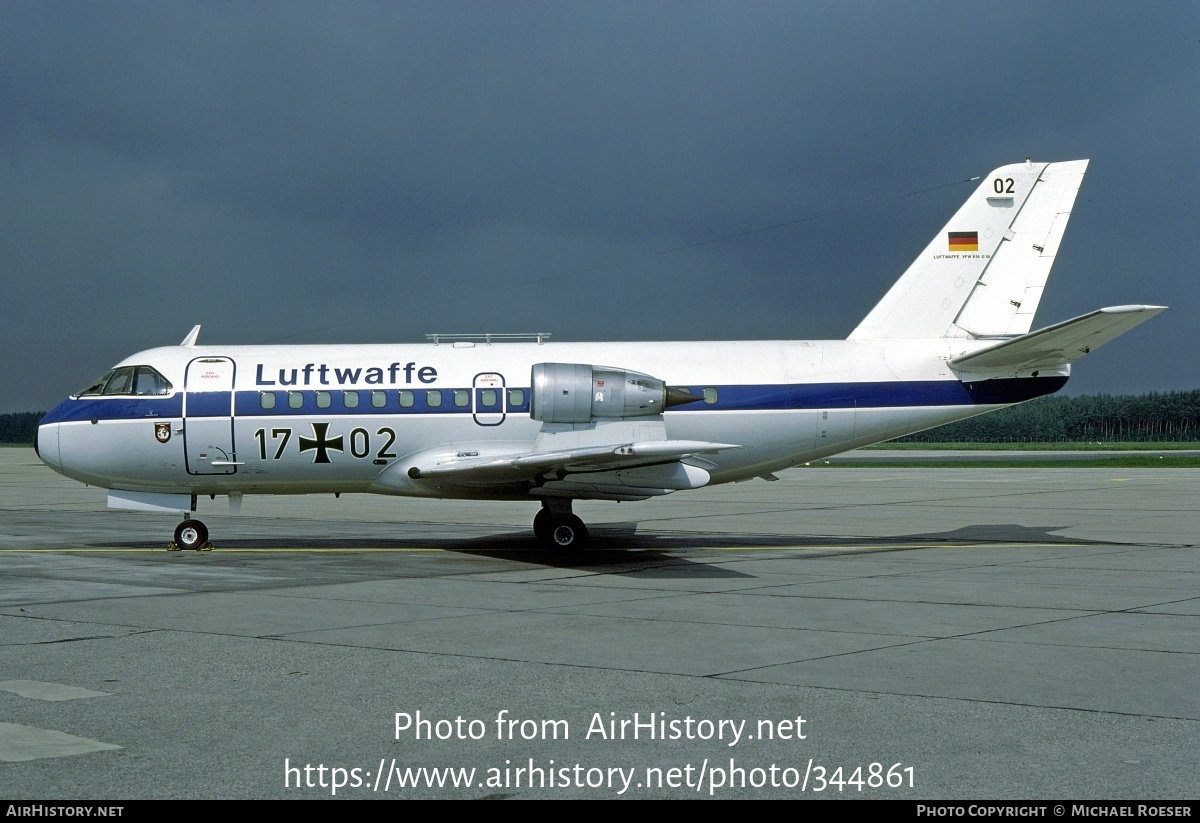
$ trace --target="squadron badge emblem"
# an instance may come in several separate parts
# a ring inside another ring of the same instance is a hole
[[[155,436],[159,443],[166,443],[170,440],[171,434],[171,427],[170,423],[155,423]]]

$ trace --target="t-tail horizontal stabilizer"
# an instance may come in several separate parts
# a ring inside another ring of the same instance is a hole
[[[959,371],[979,372],[984,371],[1000,371],[1006,373],[1019,373],[1060,368],[1114,339],[1165,310],[1162,306],[1131,305],[1105,308],[1061,323],[1044,328],[950,360],[948,364]]]

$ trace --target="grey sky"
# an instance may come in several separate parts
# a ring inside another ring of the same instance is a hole
[[[417,342],[433,331],[551,331],[556,339],[844,338],[951,215],[974,185],[949,185],[1013,161],[1091,158],[1092,163],[1035,325],[1043,326],[1108,304],[1159,303],[1172,310],[1078,364],[1069,393],[1188,389],[1200,386],[1195,272],[1200,246],[1200,3],[509,2],[261,3],[9,2],[0,4],[0,271],[4,281],[0,412],[46,409],[118,360],[142,348],[177,343],[196,322],[205,324],[200,342]],[[717,242],[697,243],[791,221],[790,225]]]

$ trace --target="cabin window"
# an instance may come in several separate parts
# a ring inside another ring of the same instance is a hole
[[[470,402],[470,394],[468,390],[460,389],[453,392],[454,404],[458,407],[467,407]]]
[[[270,391],[260,392],[260,407],[263,409],[274,409],[276,406],[276,394]]]
[[[707,387],[703,389],[703,397],[705,404],[714,405],[718,402],[718,390],[714,387]]]
[[[317,391],[315,396],[317,408],[324,409],[330,408],[332,403],[332,397],[330,391]]]
[[[380,390],[375,390],[371,392],[371,403],[374,408],[382,408],[386,407],[387,397],[386,391]]]
[[[510,389],[508,392],[508,404],[511,406],[523,406],[525,402],[525,392],[521,389]]]
[[[288,404],[291,409],[299,409],[303,407],[304,403],[304,397],[302,392],[298,391],[288,391]]]
[[[401,390],[399,393],[399,405],[404,408],[411,408],[414,404],[414,392],[410,390]]]
[[[357,408],[359,404],[359,396],[357,391],[343,391],[343,406],[346,408]]]
[[[428,390],[426,393],[426,402],[429,407],[440,407],[442,400],[442,392],[439,390]]]
[[[490,407],[495,407],[498,402],[498,397],[496,389],[486,389],[481,392],[480,397],[481,406]]]

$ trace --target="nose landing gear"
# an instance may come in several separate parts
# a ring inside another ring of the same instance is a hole
[[[167,547],[169,551],[191,550],[200,551],[212,551],[213,545],[208,539],[208,529],[201,521],[189,518],[182,521],[176,528],[174,532],[174,542]]]
[[[583,548],[588,539],[588,531],[583,521],[572,513],[570,499],[545,499],[542,504],[542,508],[534,518],[533,527],[535,535],[545,549],[576,550]]]

